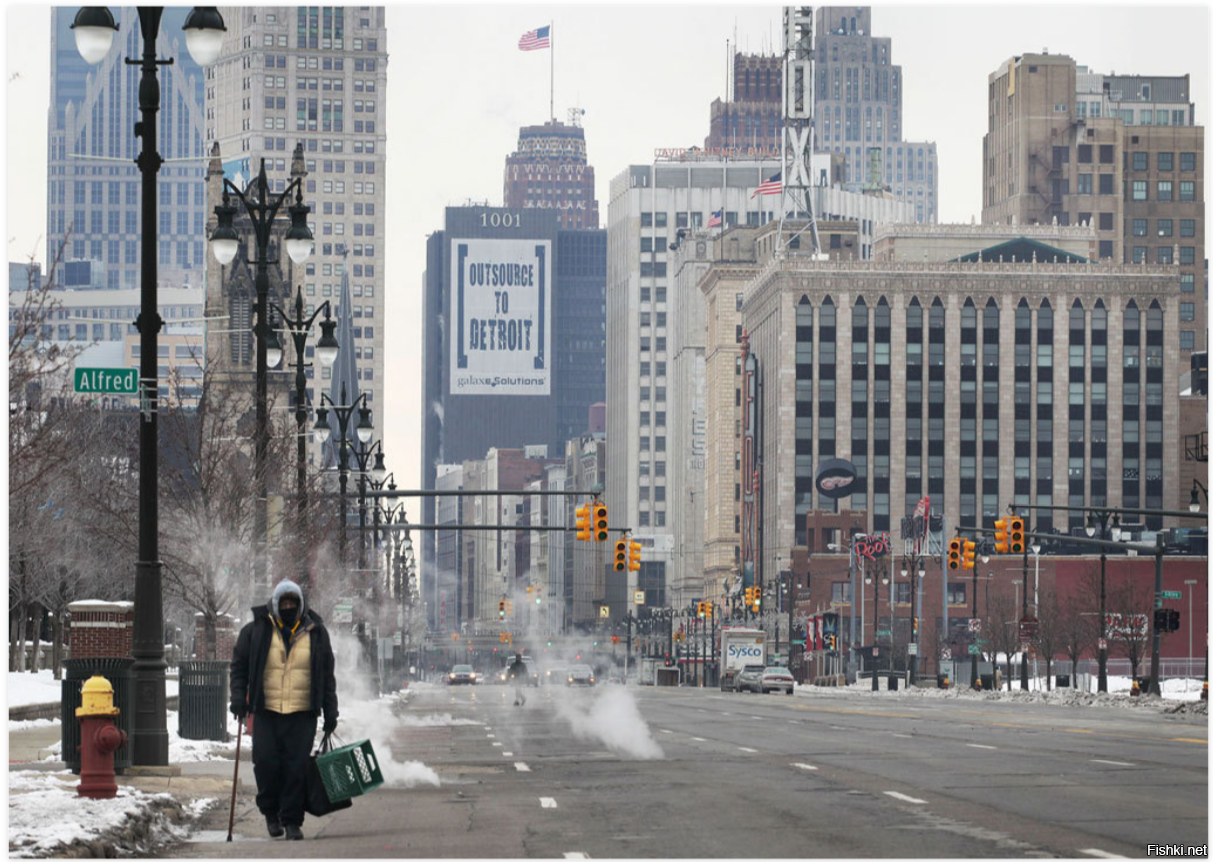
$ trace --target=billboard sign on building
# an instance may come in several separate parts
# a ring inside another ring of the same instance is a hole
[[[453,239],[451,251],[451,332],[450,395],[519,395],[542,396],[550,394],[551,380],[549,340],[551,336],[551,242],[547,240]]]

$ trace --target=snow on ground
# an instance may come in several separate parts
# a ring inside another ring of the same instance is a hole
[[[48,856],[59,844],[68,844],[77,839],[92,840],[111,829],[121,826],[129,816],[136,815],[157,799],[170,799],[169,794],[150,794],[120,786],[115,799],[95,800],[78,797],[76,793],[76,777],[65,771],[73,783],[67,784],[55,779],[60,773],[21,771],[10,773],[8,819],[9,855],[16,857]],[[15,789],[29,792],[11,792]]]
[[[170,710],[167,714],[167,725],[169,732],[169,762],[173,764],[232,758],[236,747],[237,723],[233,715],[227,714],[227,728],[231,738],[230,742],[182,739],[178,734],[178,713]],[[242,744],[246,748],[251,745],[251,740],[245,739]]]
[[[7,699],[9,707],[25,706],[35,704],[56,703],[61,700],[61,681],[54,679],[52,670],[44,669],[35,673],[8,672],[7,677]],[[166,678],[166,697],[178,696],[178,680],[174,678]]]
[[[47,727],[57,727],[60,723],[60,719],[56,718],[50,719],[16,720],[9,719],[8,728],[9,732],[19,731]]]

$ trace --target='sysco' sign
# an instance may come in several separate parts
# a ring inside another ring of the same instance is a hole
[[[818,470],[815,482],[818,493],[822,496],[831,499],[838,499],[850,496],[856,476],[854,465],[849,461],[841,459],[828,459],[821,464]]]
[[[134,394],[138,393],[138,371],[134,368],[76,368],[74,375],[74,388],[77,393]]]

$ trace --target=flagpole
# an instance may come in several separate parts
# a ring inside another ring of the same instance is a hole
[[[551,47],[550,68],[550,110],[552,122],[555,122],[554,105],[554,18],[549,25],[549,42]]]

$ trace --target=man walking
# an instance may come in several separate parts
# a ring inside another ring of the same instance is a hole
[[[524,690],[529,678],[529,671],[522,659],[521,653],[517,653],[513,664],[509,667],[508,674],[513,683],[515,692],[515,698],[514,705],[519,706],[524,705],[526,701]]]
[[[241,721],[250,713],[255,715],[252,732],[252,758],[258,791],[256,801],[272,838],[286,835],[287,840],[301,840],[304,815],[306,769],[315,735],[317,717],[323,712],[323,730],[327,735],[337,726],[338,710],[333,654],[329,637],[318,614],[306,608],[300,587],[291,580],[278,582],[269,603],[253,608],[253,621],[242,628],[233,652],[230,677],[231,712]]]

